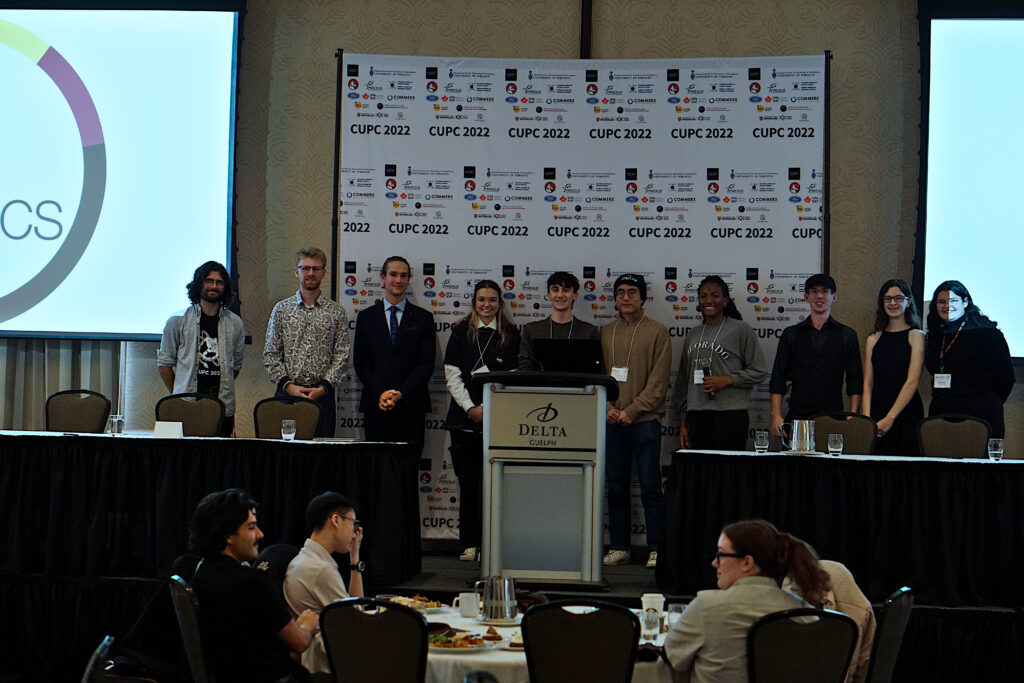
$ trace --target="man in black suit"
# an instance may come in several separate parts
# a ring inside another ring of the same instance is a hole
[[[408,441],[414,458],[409,459],[415,464],[423,448],[425,414],[431,410],[428,384],[435,367],[436,346],[434,321],[431,313],[409,302],[405,295],[410,280],[411,270],[408,261],[400,256],[390,256],[385,262],[380,272],[385,298],[357,315],[352,363],[363,387],[359,410],[364,414],[365,437],[373,441]]]

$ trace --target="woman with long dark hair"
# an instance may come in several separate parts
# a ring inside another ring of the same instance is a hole
[[[933,392],[928,415],[951,413],[964,414],[984,419],[990,424],[993,437],[1002,438],[1005,433],[1003,405],[1012,390],[1015,377],[1008,346],[996,323],[983,314],[963,284],[953,279],[942,283],[936,288],[929,306],[925,360],[925,366],[933,376]]]
[[[862,414],[872,417],[876,422],[877,438],[875,452],[879,454],[907,456],[918,456],[917,425],[925,414],[918,389],[924,358],[925,335],[921,328],[920,317],[909,285],[902,279],[890,279],[882,285],[878,294],[874,331],[867,337],[865,349],[863,397],[860,409]]]
[[[769,372],[754,330],[742,320],[725,282],[720,276],[712,275],[701,280],[698,291],[698,306],[704,321],[687,332],[673,390],[672,406],[679,420],[679,439],[681,448],[728,450],[745,450],[749,423],[748,411],[753,387],[764,379]]]
[[[478,560],[482,534],[482,485],[483,467],[482,418],[482,390],[472,386],[470,379],[475,374],[493,371],[505,371],[516,369],[519,349],[519,332],[511,322],[502,300],[500,286],[492,280],[482,280],[475,285],[471,312],[453,327],[444,355],[444,369],[447,387],[451,398],[445,427],[451,434],[450,454],[460,489],[460,540],[465,549],[460,560],[473,561]]]
[[[712,566],[716,569],[718,590],[700,591],[685,611],[680,621],[671,628],[665,640],[665,654],[675,670],[688,673],[691,683],[747,681],[746,638],[748,629],[757,619],[770,613],[794,608],[820,605],[830,587],[829,574],[819,567],[817,554],[805,542],[779,530],[763,519],[731,523],[722,529]],[[799,587],[804,599],[781,589],[780,584],[787,576]]]

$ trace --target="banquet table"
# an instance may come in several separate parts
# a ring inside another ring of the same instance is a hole
[[[514,651],[504,648],[461,653],[432,649],[428,652],[426,683],[461,683],[467,673],[479,670],[490,672],[501,683],[529,683],[529,679],[525,654],[522,650]],[[653,662],[636,662],[632,679],[633,683],[669,683],[677,679],[671,668],[661,660]],[[428,615],[429,622],[442,622],[456,629],[484,632],[487,627],[474,618],[463,617],[455,610],[449,607]],[[520,630],[519,626],[495,626],[498,632],[509,639]],[[567,656],[586,657],[585,653],[567,652]],[[662,645],[663,635],[657,639],[657,644]]]
[[[902,585],[913,587],[916,604],[1024,607],[1024,585],[1017,574],[1024,561],[1024,461],[1011,460],[911,458],[866,456],[793,455],[682,450],[674,452],[665,490],[665,522],[656,575],[658,588],[669,594],[691,594],[714,585],[714,570],[710,564],[720,529],[732,521],[762,517],[814,546],[821,557],[845,563],[870,601],[880,602]]]

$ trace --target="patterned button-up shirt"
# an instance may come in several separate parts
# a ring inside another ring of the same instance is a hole
[[[273,309],[267,328],[263,362],[271,381],[279,385],[284,380],[307,386],[316,386],[325,381],[334,387],[341,381],[350,350],[347,316],[340,305],[321,293],[312,308],[305,306],[298,291],[294,296],[278,302]]]

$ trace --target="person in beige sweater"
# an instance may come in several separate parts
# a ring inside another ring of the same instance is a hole
[[[647,316],[642,306],[647,297],[644,276],[629,273],[618,276],[613,288],[618,318],[601,329],[601,338],[605,367],[618,383],[619,397],[608,405],[606,417],[606,449],[605,464],[611,546],[602,561],[606,565],[629,563],[630,557],[630,508],[631,464],[635,458],[644,511],[646,535],[649,552],[646,567],[656,567],[661,522],[662,496],[660,466],[661,444],[661,420],[666,411],[665,399],[670,375],[671,351],[667,328]]]

